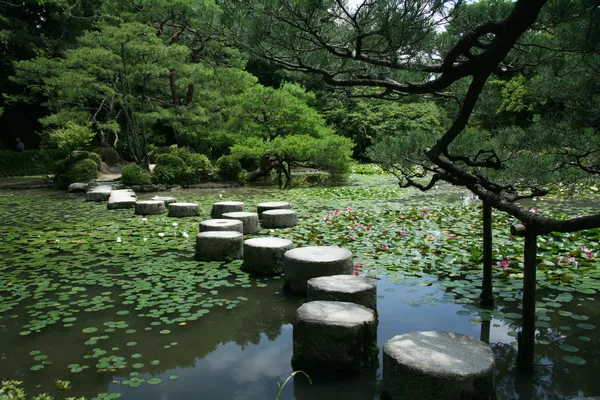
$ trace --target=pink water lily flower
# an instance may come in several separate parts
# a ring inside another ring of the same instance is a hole
[[[389,245],[385,244],[381,247],[385,250],[388,250],[389,249]]]
[[[371,226],[367,226],[365,229],[366,231],[370,231],[371,230]]]
[[[594,258],[595,258],[595,254],[589,251],[585,253],[587,257],[591,259]]]
[[[401,236],[404,237],[408,234],[404,231],[401,231]]]

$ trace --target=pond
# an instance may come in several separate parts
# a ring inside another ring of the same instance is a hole
[[[398,188],[391,179],[363,177],[361,186],[297,189],[286,191],[258,188],[207,190],[182,190],[170,193],[180,201],[199,202],[202,216],[176,220],[160,214],[142,219],[130,210],[108,211],[105,204],[85,202],[82,195],[51,191],[0,191],[0,379],[20,379],[28,393],[55,392],[54,379],[70,380],[73,388],[66,394],[91,398],[158,399],[275,399],[280,384],[291,374],[293,312],[303,300],[282,292],[282,279],[252,277],[240,270],[241,262],[194,262],[194,238],[200,220],[208,219],[213,201],[242,200],[250,211],[261,201],[289,200],[300,215],[298,227],[272,231],[264,230],[259,234],[291,238],[296,245],[340,245],[353,251],[357,273],[378,278],[379,346],[396,334],[419,330],[444,330],[467,334],[489,342],[497,357],[496,378],[499,399],[559,399],[600,395],[600,341],[599,336],[600,266],[595,257],[600,247],[599,230],[541,238],[539,246],[536,353],[536,370],[534,376],[520,375],[516,369],[516,333],[519,328],[522,275],[522,240],[508,236],[508,226],[515,221],[500,213],[494,214],[494,276],[495,308],[483,309],[478,306],[481,279],[480,206],[462,191],[444,185],[426,194]],[[379,399],[381,363],[357,376],[334,378],[312,376],[312,386],[300,375],[285,386],[281,399]],[[571,215],[593,213],[600,205],[592,200],[571,206],[566,202],[531,202],[537,212]]]

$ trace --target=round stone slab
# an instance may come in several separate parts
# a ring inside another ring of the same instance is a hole
[[[244,241],[244,262],[242,270],[252,273],[267,275],[280,274],[283,272],[283,260],[285,252],[294,248],[292,240],[270,237],[263,237],[251,239]]]
[[[495,384],[494,379],[495,359],[493,353],[487,344],[472,337],[455,333],[430,331],[426,332],[414,332],[396,336],[385,343],[383,357],[383,377],[384,389],[389,399],[440,399],[489,400],[494,399]]]
[[[163,201],[166,207],[173,203],[176,203],[177,199],[173,197],[155,196],[150,199],[152,200],[159,201]]]
[[[321,276],[342,275],[350,275],[353,271],[352,254],[349,250],[334,246],[309,246],[290,250],[284,254],[284,288],[288,289],[294,292],[306,292],[307,281],[313,278]]]
[[[212,210],[212,214],[211,214],[213,218],[221,218],[224,213],[237,212],[244,212],[244,202],[227,201],[229,202],[218,202],[213,204]]]
[[[229,219],[212,219],[210,220],[201,221],[199,227],[200,232],[215,231],[235,231],[243,234],[243,225],[242,221]]]
[[[259,203],[257,206],[257,213],[259,214],[259,218],[262,219],[262,215],[261,214],[266,211],[278,209],[291,209],[290,203],[288,202],[262,202],[264,203]]]
[[[199,215],[199,209],[197,203],[172,203],[168,205],[169,212],[168,217],[190,217]]]
[[[347,302],[313,301],[304,304],[297,309],[293,326],[293,351],[292,366],[294,370],[300,370],[323,373],[360,370],[372,364],[378,358],[376,318],[374,311],[363,306]]]
[[[136,201],[135,206],[135,215],[149,215],[160,214],[166,212],[167,210],[163,201],[153,200],[148,200],[144,201]]]
[[[280,228],[293,227],[297,225],[297,215],[296,211],[287,209],[281,209],[279,210],[273,210],[265,211],[261,214],[262,218],[262,226],[265,228]]]
[[[237,259],[241,259],[243,255],[243,234],[239,232],[227,231],[210,231],[206,232],[202,232],[196,235],[196,250],[195,255],[197,260],[204,261],[217,261]]]
[[[258,214],[249,212],[231,212],[229,213],[224,213],[222,216],[223,219],[232,219],[242,221],[243,225],[243,234],[257,234],[260,230],[259,222],[258,218]]]
[[[375,311],[377,306],[377,289],[376,280],[362,276],[346,275],[335,275],[313,278],[307,282],[307,298],[308,302],[320,300],[349,302],[361,305]]]

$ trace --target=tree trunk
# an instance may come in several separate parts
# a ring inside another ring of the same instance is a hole
[[[519,368],[522,372],[533,373],[534,357],[535,327],[535,306],[536,284],[537,243],[537,233],[528,226],[525,234],[524,257],[523,301],[522,305],[523,313],[523,318],[522,329],[518,336],[518,355],[517,359]]]
[[[483,201],[483,274],[482,291],[480,297],[481,299],[480,304],[483,306],[490,306],[494,304],[492,277],[492,218],[492,207],[487,202]]]
[[[169,78],[170,90],[171,90],[172,104],[176,106],[180,106],[181,105],[180,100],[178,94],[176,83],[176,71],[173,69],[170,70]]]

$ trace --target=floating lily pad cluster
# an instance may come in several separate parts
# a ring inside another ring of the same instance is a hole
[[[97,373],[105,377],[117,373],[121,384],[135,387],[144,384],[159,384],[168,378],[139,376],[160,367],[160,357],[146,351],[147,345],[141,338],[147,338],[166,351],[176,346],[175,337],[181,329],[188,329],[215,309],[225,310],[237,307],[256,307],[252,299],[231,290],[264,287],[269,283],[240,271],[241,262],[198,262],[193,259],[193,237],[198,229],[198,219],[170,219],[165,214],[140,218],[128,210],[108,211],[104,205],[85,202],[75,195],[49,192],[0,193],[0,307],[3,318],[14,320],[16,336],[11,343],[16,346],[32,346],[38,335],[57,335],[76,331],[78,343],[64,343],[79,348],[82,357],[60,367],[67,374]],[[270,231],[264,230],[259,234],[291,238],[296,245],[338,245],[348,248],[355,256],[356,272],[368,276],[385,275],[388,281],[411,285],[430,286],[432,290],[421,298],[407,302],[414,307],[444,303],[459,304],[464,308],[457,313],[474,324],[492,323],[510,326],[509,336],[515,337],[519,328],[522,279],[522,239],[511,237],[508,232],[512,219],[501,213],[494,214],[494,293],[499,306],[492,310],[478,307],[481,281],[481,207],[442,204],[433,197],[452,196],[458,200],[462,194],[442,192],[426,197],[390,186],[291,190],[286,192],[248,189],[226,192],[227,200],[243,200],[249,210],[262,200],[289,200],[298,211],[300,222],[297,227]],[[577,365],[586,363],[579,349],[596,331],[596,323],[589,321],[584,308],[577,312],[561,309],[562,305],[592,301],[600,289],[600,270],[596,256],[600,257],[600,230],[540,237],[538,279],[541,290],[537,308],[538,343],[553,348],[564,362]],[[183,192],[177,195],[180,201],[199,202],[202,218],[208,218],[212,203],[220,199],[215,191],[201,196],[193,192]],[[34,348],[27,369],[36,372],[51,362],[45,348]],[[582,210],[556,210],[571,217]]]

